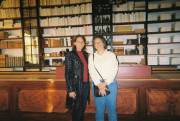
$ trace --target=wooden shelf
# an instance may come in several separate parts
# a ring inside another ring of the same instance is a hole
[[[23,7],[23,9],[35,9],[37,7],[35,6],[27,6]]]
[[[0,48],[3,49],[23,49],[23,47],[18,47],[16,48]]]
[[[67,37],[73,37],[77,35],[68,35],[70,36],[66,35],[68,36],[45,36],[42,38],[54,38]],[[85,36],[94,36],[91,34],[87,35],[82,35]]]
[[[17,27],[15,28],[0,28],[1,31],[10,30],[18,30],[23,28],[21,27]]]
[[[65,17],[76,16],[87,15],[91,15],[93,13],[78,13],[80,14],[76,14],[62,15],[56,15],[44,16],[40,16],[40,18],[54,17]]]
[[[123,25],[136,24],[145,24],[145,21],[140,21],[138,22],[124,22],[120,23],[122,22],[117,23],[113,23],[113,25]]]
[[[116,47],[117,46],[136,46],[136,44],[123,44],[119,45],[112,45]],[[137,45],[141,45],[143,44],[139,44]]]
[[[148,34],[161,34],[174,33],[180,33],[180,29],[179,31],[172,31],[160,32],[148,32]]]
[[[20,5],[19,7],[1,7],[1,9],[20,9]]]
[[[120,33],[116,32],[113,32],[112,35],[135,35],[142,34],[140,35],[144,34],[146,33],[141,33],[129,32],[124,32]]]
[[[148,45],[153,45],[166,44],[180,44],[180,42],[172,42],[170,43],[148,43]]]
[[[44,47],[44,49],[55,48],[72,48],[72,46],[62,46],[58,47]]]
[[[27,19],[37,19],[39,17],[32,16],[28,16],[30,17],[26,17],[22,18],[26,20]]]
[[[167,56],[171,56],[169,55],[174,56],[180,56],[180,53],[172,53],[168,54],[148,54],[148,56],[152,55],[150,56],[154,55],[159,56],[165,56],[163,55]]]
[[[83,24],[81,25],[72,25],[58,26],[42,26],[41,28],[45,29],[48,28],[59,28],[72,27],[78,27],[89,26],[93,24]]]
[[[18,37],[20,38],[8,38],[0,39],[1,40],[13,40],[22,39],[22,37]]]
[[[6,67],[0,66],[0,68],[23,68],[25,66],[9,66],[8,67],[4,66]]]
[[[143,55],[117,55],[120,56],[145,56]]]
[[[170,8],[165,8],[151,9],[146,10],[149,12],[160,12],[171,11],[180,10],[180,7],[174,7]]]
[[[141,12],[146,12],[146,10],[128,10],[126,11],[115,11],[111,12],[114,14],[123,13],[128,13]]]
[[[0,20],[10,20],[15,19],[16,20],[20,19],[21,21],[21,17],[12,17],[10,18],[0,18]]]
[[[174,22],[180,21],[180,19],[173,19],[169,20],[163,20],[151,21],[147,21],[148,24],[154,24],[161,23]]]
[[[67,4],[53,5],[40,5],[40,7],[45,8],[52,7],[50,8],[55,7],[69,6],[77,6],[78,5],[89,4],[93,2],[84,2],[82,3],[73,3]]]

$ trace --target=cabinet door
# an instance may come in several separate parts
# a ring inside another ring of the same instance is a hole
[[[180,92],[179,90],[175,91],[170,90],[166,89],[149,89],[147,92],[147,103],[148,107],[147,111],[148,115],[153,115],[151,114],[160,115],[180,115]]]
[[[136,113],[137,111],[137,91],[138,93],[137,89],[120,89],[118,90],[117,103],[117,110],[118,114],[127,114],[131,115]]]
[[[20,111],[37,112],[65,112],[67,111],[65,107],[66,91],[64,90],[21,90],[19,93],[18,100],[19,98],[18,103],[19,109]]]
[[[2,89],[0,89],[0,111],[4,111],[8,110],[8,92],[6,90]]]

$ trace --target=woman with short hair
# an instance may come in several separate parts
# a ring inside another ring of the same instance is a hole
[[[105,108],[107,108],[109,121],[117,121],[116,105],[117,89],[117,84],[115,79],[118,69],[118,62],[115,54],[114,53],[107,50],[107,47],[105,38],[102,36],[97,36],[93,38],[93,45],[95,52],[89,56],[88,66],[90,75],[93,83],[96,87],[98,87],[100,96],[96,96],[94,90],[95,87],[93,86],[92,90],[93,92],[94,100],[96,108],[96,121],[104,121],[104,116]]]

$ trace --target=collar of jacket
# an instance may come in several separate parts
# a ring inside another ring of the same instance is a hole
[[[85,51],[82,51],[83,54],[87,62],[88,62],[88,58],[87,54],[89,54]],[[72,50],[73,53],[77,56],[79,60],[81,60],[79,56],[78,55],[76,50]]]

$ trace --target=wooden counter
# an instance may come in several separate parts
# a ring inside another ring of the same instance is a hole
[[[65,107],[65,99],[66,93],[65,80],[52,78],[53,79],[41,78],[39,79],[34,76],[27,77],[20,75],[24,78],[2,78],[2,75],[7,75],[5,74],[0,74],[0,121],[56,121],[68,121],[67,119],[69,116]],[[155,78],[161,75],[153,75],[150,77],[144,78],[146,77],[140,78],[136,77],[132,78],[118,78],[117,80],[119,87],[118,91],[117,104],[117,110],[120,120],[125,121],[179,121],[180,117],[180,78],[178,78],[179,72],[176,73],[176,78],[170,77],[166,79],[162,78]],[[87,115],[91,115],[93,121],[94,121],[94,117],[95,109],[92,95],[91,100],[87,108],[86,113]],[[43,72],[38,74],[43,77]],[[44,76],[47,77],[48,73],[47,71]],[[51,77],[53,75],[50,71]],[[26,72],[25,75],[29,75]],[[55,76],[55,71],[53,76]]]

